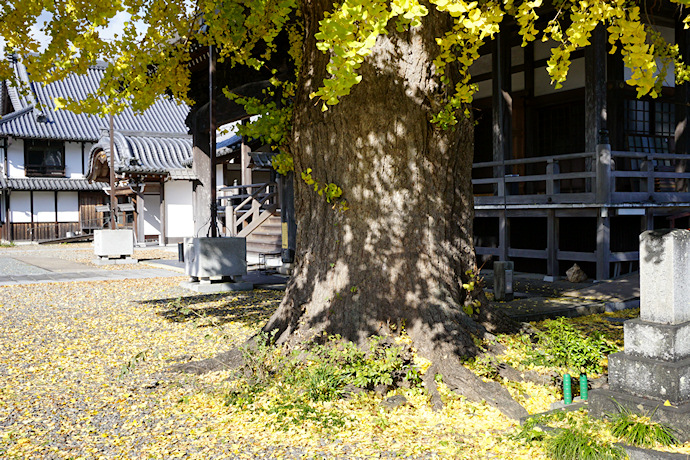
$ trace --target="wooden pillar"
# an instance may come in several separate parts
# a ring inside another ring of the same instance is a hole
[[[503,161],[511,158],[511,145],[512,141],[511,130],[512,107],[511,88],[511,66],[509,32],[499,32],[494,40],[494,47],[492,57],[492,93],[493,115],[493,161]],[[505,167],[494,167],[494,177],[504,178],[506,172]],[[507,189],[504,193],[508,193]]]
[[[534,43],[530,42],[524,49],[524,63],[525,101],[525,157],[534,157],[536,149],[535,142],[535,127],[536,123],[535,111],[533,101],[535,94],[535,82],[534,75],[535,71],[534,62]]]
[[[55,235],[54,236],[56,239],[60,237],[59,233],[59,229],[58,208],[58,191],[54,191],[54,218],[55,222],[54,227],[54,231]]]
[[[681,85],[676,85],[675,90],[676,114],[676,125],[674,138],[675,142],[675,152],[683,154],[690,153],[690,139],[688,123],[690,110],[688,106],[690,102],[690,84],[687,82]],[[690,56],[690,40],[688,37],[688,30],[685,30],[682,20],[677,20],[675,28],[675,40],[679,48],[683,60],[685,63]]]
[[[547,276],[543,279],[546,281],[553,281],[557,280],[559,275],[558,270],[558,262],[557,257],[559,242],[558,236],[559,232],[559,226],[558,219],[556,216],[556,211],[553,209],[547,209]]]
[[[135,234],[137,243],[141,244],[145,243],[145,203],[143,193],[135,193]]]
[[[510,236],[510,226],[509,221],[506,210],[499,210],[499,260],[503,261],[507,261],[509,256]]]
[[[626,146],[624,136],[625,106],[624,104],[623,91],[626,86],[624,75],[624,66],[619,46],[615,54],[607,54],[607,64],[606,68],[607,80],[607,127],[610,137],[610,143],[614,150],[625,150]]]
[[[607,128],[606,77],[606,29],[600,24],[594,31],[591,38],[591,45],[585,48],[585,148],[587,152],[595,152],[600,130]]]
[[[610,247],[610,225],[609,208],[604,207],[600,208],[597,220],[597,239],[596,280],[604,280],[609,278],[610,268],[610,260],[611,256]]]
[[[654,215],[653,208],[646,208],[645,211],[645,216],[644,214],[642,225],[641,232],[643,232],[647,230],[653,230],[654,228]]]
[[[167,238],[166,215],[165,190],[165,182],[161,182],[160,187],[160,199],[159,210],[160,226],[159,245],[164,246],[167,244]]]
[[[249,167],[251,157],[250,156],[251,148],[246,144],[245,139],[243,139],[240,149],[240,157],[241,175],[242,185],[248,185],[253,184],[252,171]],[[247,194],[251,192],[250,190],[247,190]]]
[[[194,232],[194,237],[203,237],[210,236],[211,209],[210,207],[211,193],[210,189],[211,181],[211,174],[216,174],[211,165],[211,161],[208,153],[209,147],[209,131],[199,127],[199,120],[205,114],[201,113],[197,117],[197,122],[193,130],[193,171],[197,179],[193,183],[193,210]]]
[[[30,192],[30,213],[31,217],[30,224],[30,240],[33,241],[34,239],[34,229],[35,231],[34,224],[34,193],[32,189]]]

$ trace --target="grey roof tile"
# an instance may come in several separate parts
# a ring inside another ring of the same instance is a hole
[[[9,178],[5,180],[5,188],[11,190],[18,190],[71,191],[96,191],[103,190],[105,184],[99,183],[91,183],[85,179],[55,178],[48,178],[36,177],[34,178]]]
[[[71,75],[63,80],[45,85],[31,80],[20,59],[10,59],[15,71],[16,77],[32,89],[28,94],[22,94],[15,88],[9,87],[9,97],[16,112],[8,114],[0,119],[0,135],[25,138],[57,139],[95,142],[100,137],[100,129],[108,126],[108,118],[86,114],[77,114],[70,111],[56,109],[53,97],[68,97],[78,100],[96,92],[105,72],[106,65],[91,66],[85,75]],[[185,118],[189,110],[186,105],[161,97],[148,109],[140,114],[135,114],[129,107],[114,117],[115,128],[119,130],[177,133],[186,134],[188,130],[185,124]],[[41,110],[37,108],[40,104]]]
[[[173,170],[188,170],[187,163],[192,157],[192,137],[187,135],[164,133],[130,132],[115,131],[114,136],[115,153],[114,151],[115,170],[117,173],[166,174]],[[110,144],[109,132],[103,129],[99,142],[90,149],[89,167],[92,168],[95,157],[99,152],[104,151],[109,162]],[[178,176],[183,173],[177,171]]]

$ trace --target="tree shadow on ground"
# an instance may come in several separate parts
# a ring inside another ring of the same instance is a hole
[[[249,327],[257,327],[266,321],[278,306],[283,296],[283,292],[271,291],[253,291],[244,293],[215,294],[150,300],[138,302],[141,304],[155,307],[157,315],[170,322],[181,323],[192,321],[198,321],[198,327],[217,326],[229,323],[240,322]]]

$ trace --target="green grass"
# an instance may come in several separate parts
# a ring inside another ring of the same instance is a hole
[[[620,412],[612,416],[611,425],[611,434],[622,439],[627,443],[635,446],[650,447],[654,446],[658,444],[665,446],[676,445],[678,441],[671,428],[663,424],[651,420],[651,416],[646,413],[641,414],[637,414],[626,408],[619,405]]]

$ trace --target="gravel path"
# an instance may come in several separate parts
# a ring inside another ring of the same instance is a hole
[[[232,430],[216,412],[206,407],[217,385],[228,376],[221,373],[199,377],[167,373],[166,369],[176,362],[209,357],[247,338],[256,328],[257,310],[244,312],[248,305],[262,305],[261,318],[275,307],[282,293],[259,291],[230,296],[210,296],[202,300],[210,308],[224,307],[235,312],[235,321],[226,320],[221,327],[204,327],[203,318],[193,321],[171,316],[181,304],[193,303],[199,308],[199,300],[177,286],[182,278],[50,284],[0,287],[0,422],[0,458],[35,459],[80,458],[227,458],[261,456],[259,446],[252,448],[233,439]]]
[[[49,273],[49,271],[21,261],[11,257],[0,257],[0,276],[25,275],[35,275]]]

